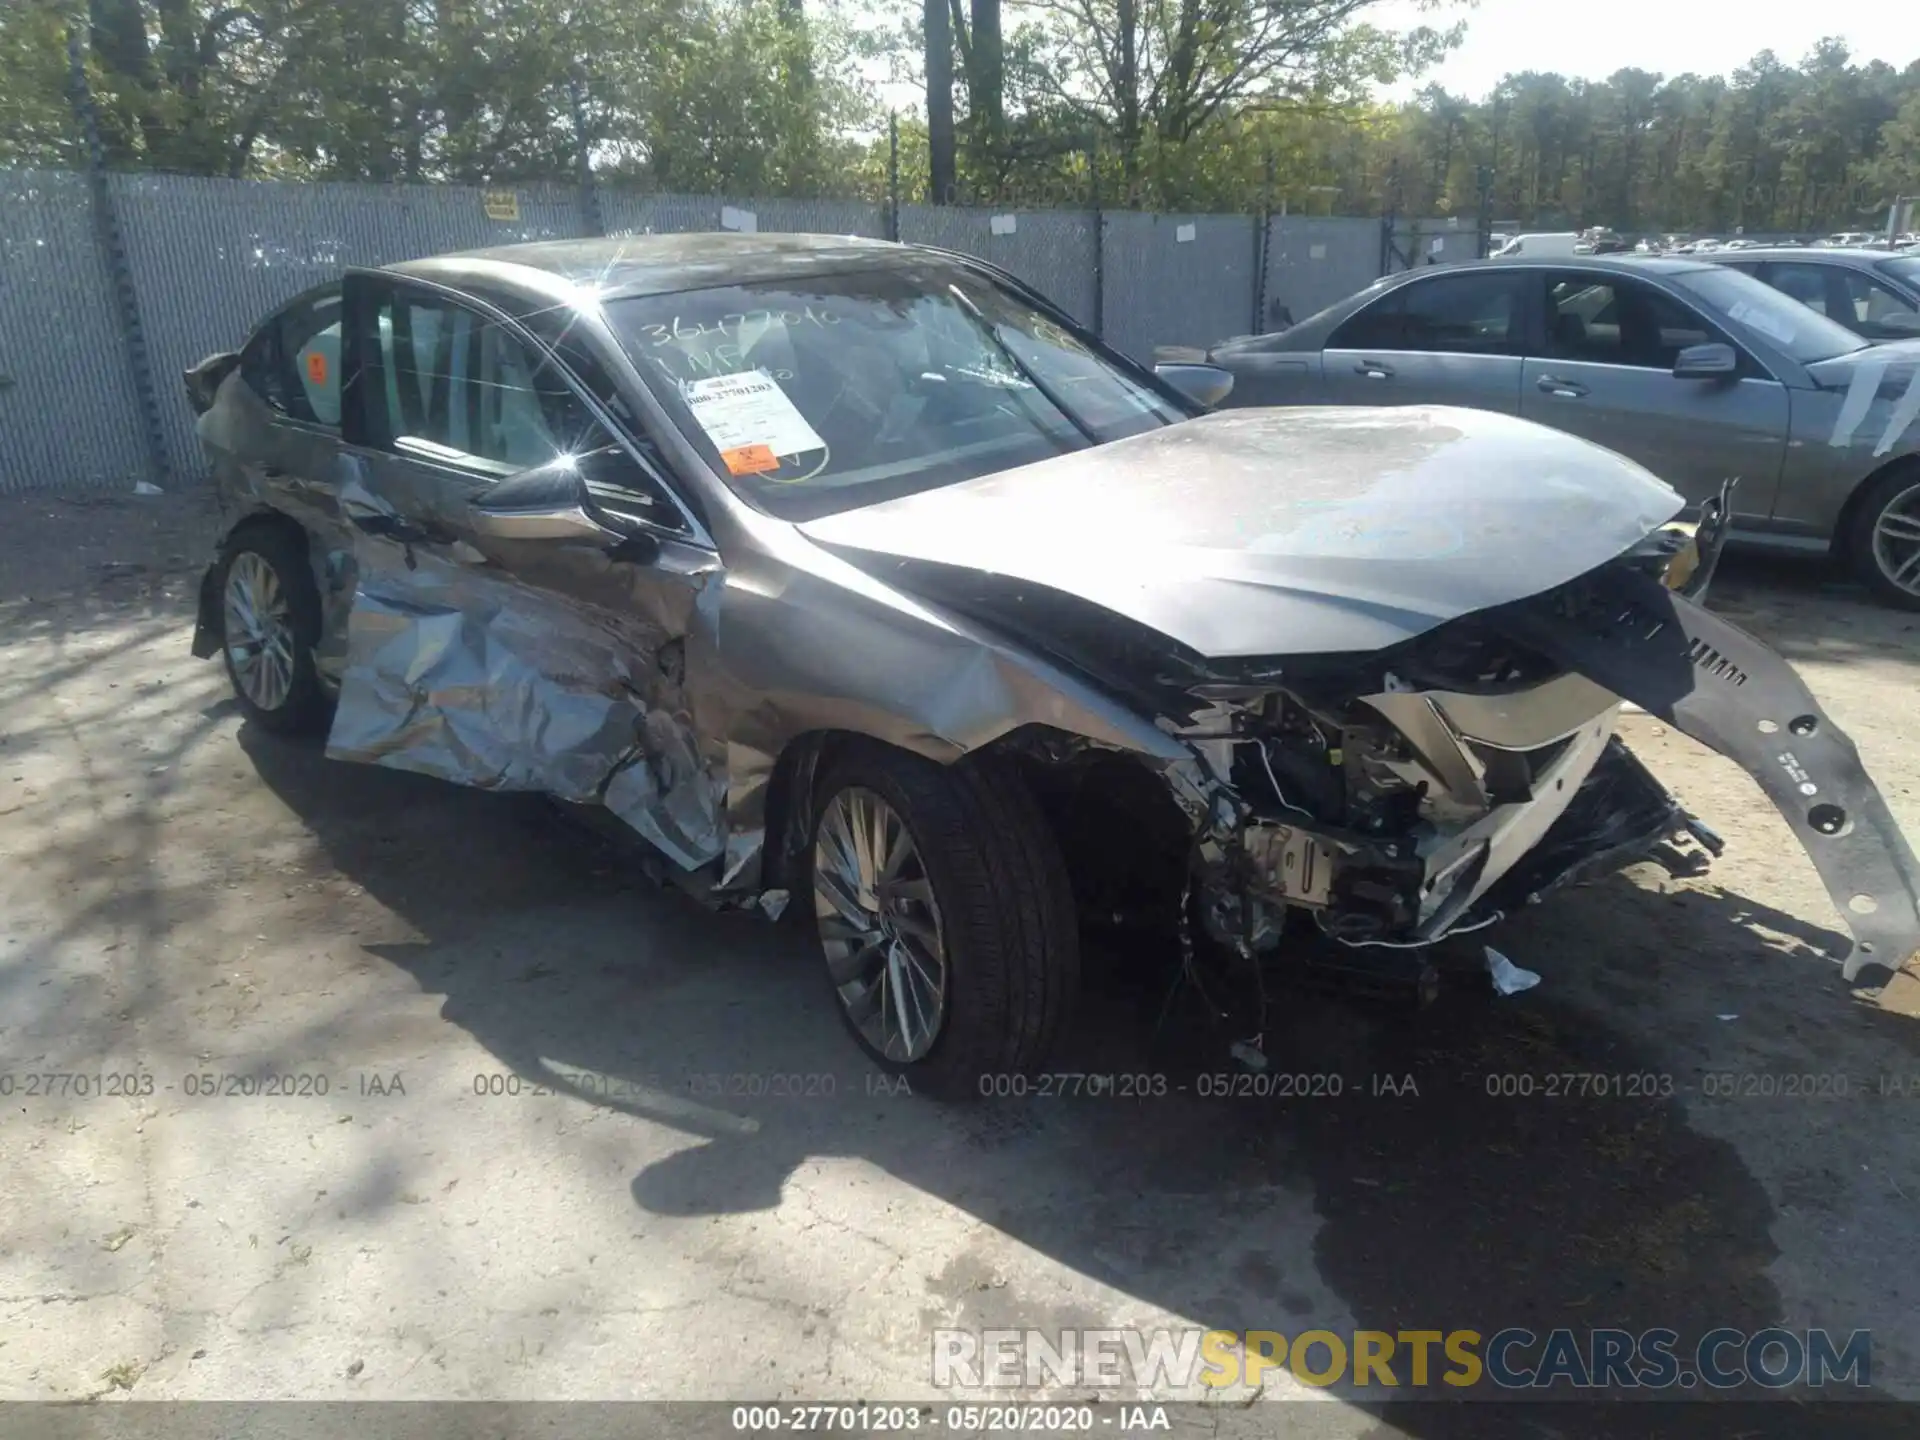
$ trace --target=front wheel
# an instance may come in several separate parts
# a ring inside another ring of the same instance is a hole
[[[324,724],[327,706],[312,652],[320,630],[320,601],[301,543],[276,525],[248,524],[229,536],[216,579],[221,604],[222,654],[235,695],[248,718],[268,730],[285,734],[313,733]]]
[[[1046,1058],[1077,988],[1080,958],[1072,897],[1063,858],[1038,806],[1014,770],[988,759],[973,758],[948,766],[865,741],[850,747],[826,770],[816,795],[810,863],[814,915],[825,967],[843,1019],[867,1055],[917,1088],[955,1100],[979,1094],[993,1076],[1030,1071]]]
[[[1909,463],[1874,480],[1858,506],[1847,542],[1855,572],[1880,601],[1902,608],[1920,610],[1920,466]]]

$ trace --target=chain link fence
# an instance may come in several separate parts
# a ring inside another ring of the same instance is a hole
[[[1302,318],[1403,264],[1473,254],[1471,223],[1235,215],[1169,215],[1085,209],[1022,210],[624,192],[597,187],[590,206],[574,185],[524,185],[508,191],[464,187],[243,181],[148,174],[87,175],[0,170],[0,492],[127,487],[148,476],[189,484],[204,468],[179,375],[210,353],[236,348],[264,315],[299,292],[337,278],[342,270],[464,249],[592,234],[596,224],[610,236],[725,230],[848,234],[934,245],[983,257],[1040,290],[1124,352],[1147,362],[1162,348],[1195,347]],[[147,356],[155,394],[146,406],[131,355]]]

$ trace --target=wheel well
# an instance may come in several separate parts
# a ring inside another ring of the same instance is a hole
[[[296,540],[304,553],[308,550],[309,537],[305,527],[283,512],[269,508],[263,508],[248,514],[229,529],[221,543],[222,551],[230,549],[235,538],[251,531],[266,530],[278,530]]]
[[[208,658],[217,652],[217,637],[222,625],[220,611],[221,600],[214,583],[220,566],[231,551],[237,538],[263,531],[277,531],[287,535],[300,546],[302,555],[310,558],[308,535],[304,527],[283,513],[267,507],[250,513],[230,527],[218,544],[219,558],[203,575],[200,587],[195,634],[192,653],[199,658]]]
[[[1866,497],[1881,480],[1890,475],[1912,470],[1920,470],[1920,456],[1909,454],[1894,458],[1870,473],[1859,482],[1848,496],[1836,521],[1829,551],[1835,559],[1844,562],[1848,560],[1847,548],[1849,537]]]
[[[1162,779],[1136,755],[1081,743],[1077,738],[1042,726],[1025,726],[952,763],[963,765],[991,756],[1012,766],[1034,795],[1066,863],[1076,903],[1084,918],[1124,924],[1159,921],[1176,925],[1192,840],[1191,826]],[[812,827],[811,801],[817,777],[844,745],[886,743],[845,731],[810,731],[795,737],[782,749],[769,780],[764,815],[766,837],[761,884],[767,888],[791,888],[799,882],[799,867]]]
[[[1013,763],[1038,802],[1064,858],[1083,924],[1148,934],[1177,927],[1193,838],[1192,827],[1162,777],[1136,754],[1092,745],[1046,727],[1028,726],[1005,737],[983,752],[1003,757]]]
[[[768,782],[763,814],[762,888],[795,888],[799,879],[799,863],[813,823],[812,804],[814,787],[821,768],[830,761],[836,749],[856,737],[849,732],[824,730],[805,732],[790,740],[777,758]]]

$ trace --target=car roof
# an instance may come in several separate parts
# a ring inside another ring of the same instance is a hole
[[[447,283],[466,275],[499,281],[515,270],[534,272],[521,278],[549,291],[554,279],[571,286],[591,286],[600,299],[615,299],[836,270],[890,265],[936,253],[922,248],[853,236],[697,232],[656,235],[539,241],[450,253],[388,265],[388,271]]]
[[[1762,246],[1732,252],[1744,261],[1772,259],[1871,267],[1874,260],[1894,252],[1820,247]]]
[[[1420,267],[1400,273],[1392,278],[1404,281],[1441,273],[1495,269],[1533,269],[1563,271],[1570,269],[1604,271],[1625,274],[1675,274],[1697,272],[1711,268],[1711,262],[1684,257],[1635,255],[1630,252],[1615,252],[1603,255],[1582,254],[1529,256],[1525,254]]]

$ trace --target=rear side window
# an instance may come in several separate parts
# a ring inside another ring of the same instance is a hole
[[[302,297],[268,320],[249,342],[242,354],[241,368],[245,382],[267,406],[294,420],[336,428],[340,423],[341,295],[337,288]]]
[[[1381,349],[1460,354],[1521,354],[1524,280],[1506,272],[1439,276],[1404,285],[1377,305],[1349,319],[1330,340],[1329,349]]]
[[[1404,332],[1402,306],[1403,291],[1395,291],[1350,317],[1339,326],[1327,342],[1327,349],[1399,349]]]
[[[1837,267],[1800,263],[1774,263],[1767,272],[1766,279],[1774,288],[1821,314],[1845,324],[1844,302],[1840,297],[1838,281],[1841,277]]]

